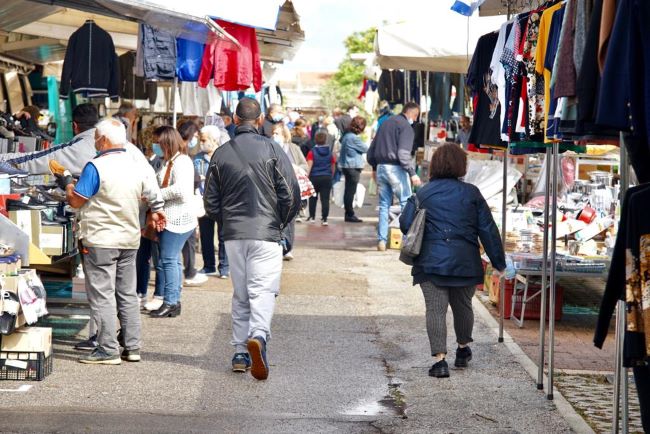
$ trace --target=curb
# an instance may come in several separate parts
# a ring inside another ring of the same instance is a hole
[[[594,434],[593,430],[556,388],[554,388],[552,401],[560,414],[567,422],[574,432],[582,434]],[[537,380],[538,367],[504,329],[504,344],[517,361],[536,383]],[[473,301],[473,306],[475,311],[492,331],[497,338],[498,336],[499,325],[497,321],[478,298],[474,296]],[[544,383],[547,384],[547,378],[544,374]],[[530,387],[534,387],[533,383]]]

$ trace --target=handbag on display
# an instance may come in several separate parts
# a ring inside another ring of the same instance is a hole
[[[151,212],[149,209],[146,214],[145,226],[142,232],[142,237],[156,242],[158,241],[158,232],[154,223],[151,216]],[[169,163],[167,167],[163,181],[160,187],[161,189],[169,187],[169,181],[171,176],[171,172],[173,165],[173,158]]]
[[[426,209],[420,207],[420,205],[417,194],[413,194],[416,207],[416,212],[412,223],[408,231],[404,236],[402,242],[399,259],[402,262],[408,265],[414,265],[414,259],[420,254],[422,245],[426,222]]]

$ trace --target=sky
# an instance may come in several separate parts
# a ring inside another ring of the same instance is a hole
[[[415,20],[425,21],[427,25],[446,26],[444,17],[456,13],[450,10],[453,0],[292,0],[300,18],[301,26],[305,33],[305,40],[295,58],[280,67],[280,74],[284,76],[294,74],[300,71],[335,71],[345,55],[344,39],[355,31],[361,31],[373,26],[379,26],[385,23],[389,24],[405,21]]]

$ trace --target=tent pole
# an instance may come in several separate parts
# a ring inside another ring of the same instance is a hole
[[[548,373],[547,400],[553,400],[554,359],[555,312],[556,298],[556,246],[557,224],[558,175],[559,169],[559,142],[553,143],[553,154],[552,163],[553,171],[552,175],[551,232],[550,261],[551,265],[550,272],[549,305],[549,336]]]
[[[426,115],[425,120],[426,118],[425,129],[425,136],[426,140],[431,140],[430,133],[429,125],[430,107],[429,100],[430,96],[429,83],[430,77],[430,73],[428,70],[426,73],[426,82],[425,99]]]
[[[546,168],[545,173],[545,191],[544,214],[543,245],[542,274],[541,297],[539,343],[539,355],[537,385],[537,390],[543,390],[544,386],[543,383],[545,355],[545,338],[546,316],[548,274],[548,252],[549,230],[550,191],[552,151],[550,146],[546,150],[545,164]]]
[[[172,89],[172,108],[173,126],[175,129],[177,121],[176,98],[176,92],[178,85],[178,77],[174,77],[174,79]]]
[[[502,207],[502,218],[501,233],[502,243],[505,248],[506,242],[506,233],[507,217],[506,213],[508,190],[507,186],[508,170],[508,162],[509,150],[507,146],[504,151],[503,166],[503,184]],[[499,298],[499,329],[498,342],[500,343],[504,342],[504,330],[505,308],[505,287],[506,283],[505,276],[500,279]]]

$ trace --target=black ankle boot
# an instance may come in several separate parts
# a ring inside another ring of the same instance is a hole
[[[181,312],[180,303],[175,305],[171,305],[166,303],[162,303],[164,304],[157,310],[150,313],[152,317],[162,318],[167,317],[174,317],[179,316]]]

